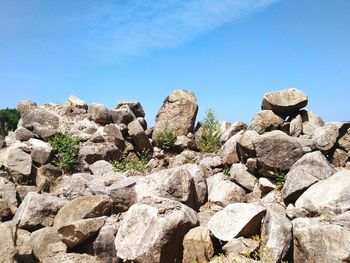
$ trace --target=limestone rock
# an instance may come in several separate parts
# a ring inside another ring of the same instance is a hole
[[[14,237],[15,239],[15,225],[13,222],[9,221],[10,222],[0,223],[0,231],[1,235],[0,242],[0,248],[1,262],[8,263],[14,263],[16,262],[14,257],[17,251],[16,252],[15,242]]]
[[[111,117],[110,112],[104,105],[100,104],[91,104],[88,108],[88,112],[90,115],[92,120],[96,122],[96,123],[103,124],[101,125],[107,124],[111,122]]]
[[[232,203],[238,202],[242,202],[245,196],[245,192],[243,188],[234,183],[230,181],[228,177],[222,174],[216,174],[207,178],[208,192],[208,201],[210,202],[224,207]]]
[[[317,151],[318,152],[307,153],[302,157],[295,163],[287,174],[285,182],[282,191],[284,199],[289,202],[294,201],[310,186],[316,182],[328,178],[335,173],[334,169],[321,152]]]
[[[17,185],[16,188],[17,193],[20,200],[20,202],[24,202],[23,201],[29,192],[33,192],[38,193],[41,191],[35,186],[19,185]]]
[[[266,209],[262,206],[253,204],[241,203],[235,203],[227,206],[222,210],[218,212],[212,217],[208,223],[208,227],[215,237],[223,241],[229,241],[234,238],[242,236],[245,237],[253,235],[257,233],[260,227],[260,223],[262,219],[266,212]]]
[[[131,137],[132,140],[139,153],[146,152],[147,152],[151,153],[153,150],[148,138],[141,125],[138,121],[139,120],[134,120],[128,124],[128,132]]]
[[[34,230],[39,228],[43,226],[52,226],[54,218],[60,208],[63,207],[66,201],[60,198],[52,196],[40,194],[33,192],[29,192],[17,210],[13,220],[18,223],[18,226],[23,229]]]
[[[100,229],[105,223],[106,217],[99,217],[97,218],[92,218],[79,220],[65,225],[61,227],[57,230],[59,237],[69,248],[75,247],[83,243],[93,236],[97,234]]]
[[[228,165],[239,162],[239,157],[237,151],[237,145],[244,131],[240,131],[229,139],[221,148],[221,156],[223,160],[224,163]]]
[[[62,170],[51,164],[46,164],[37,169],[35,181],[36,181],[36,185],[40,191],[49,192],[56,186],[57,182],[62,174]]]
[[[253,130],[260,134],[262,134],[266,132],[279,129],[281,125],[282,125],[284,121],[280,116],[276,115],[273,111],[269,110],[264,110],[262,111],[257,113],[249,125],[247,129],[249,130]]]
[[[29,175],[31,174],[32,166],[32,159],[30,155],[26,153],[22,150],[18,148],[9,148],[7,151],[7,161],[5,165],[12,171],[17,172],[23,175]]]
[[[117,103],[116,109],[119,109],[125,106],[127,106],[132,110],[133,114],[137,117],[145,117],[145,113],[143,108],[140,102],[136,101],[131,101],[133,102],[127,101],[122,101]]]
[[[350,209],[350,170],[341,170],[333,175],[327,179],[318,182],[313,185],[304,192],[298,199],[294,205],[298,208],[302,208],[310,212],[315,212],[319,213],[325,210],[329,210],[337,213],[346,211]]]
[[[293,88],[271,92],[264,95],[261,108],[264,110],[271,110],[277,114],[284,115],[282,116],[287,116],[291,115],[307,105],[308,99],[304,93],[296,89]]]
[[[186,135],[193,130],[198,109],[197,101],[193,92],[185,90],[175,90],[165,99],[156,117],[156,122],[152,137],[154,141],[158,133],[167,122],[170,127],[175,130],[177,136]]]
[[[257,181],[257,179],[251,174],[247,171],[248,169],[244,164],[238,163],[236,164],[232,164],[231,168],[230,169],[230,177],[229,177],[231,181],[239,185],[248,191],[253,191],[254,186]]]
[[[263,177],[260,177],[258,180],[260,191],[261,189],[262,194],[266,194],[270,192],[275,189],[276,189],[276,183],[271,180],[271,179]]]
[[[178,202],[162,198],[146,198],[141,202],[132,206],[125,215],[125,217],[119,229],[115,239],[115,246],[117,250],[117,256],[123,260],[127,261],[146,262],[180,262],[182,258],[182,242],[185,235],[190,229],[197,225],[198,219],[197,214],[193,210]]]
[[[347,262],[350,257],[350,249],[349,245],[350,241],[350,232],[339,225],[319,222],[315,219],[310,218],[298,218],[293,220],[294,262],[298,263],[319,262],[317,263],[340,262]]]
[[[31,156],[33,161],[40,164],[45,164],[49,162],[53,155],[53,149],[51,145],[50,144],[37,139],[31,138],[28,142],[31,148]]]
[[[30,139],[35,137],[35,134],[31,131],[23,127],[18,127],[15,132],[15,138],[20,141],[28,141]]]
[[[328,123],[323,126],[324,127],[317,128],[314,132],[314,136],[317,148],[322,151],[328,151],[333,148],[336,142],[339,135],[339,127],[337,124],[333,123]]]
[[[125,141],[121,132],[121,130],[119,126],[115,124],[109,124],[103,127],[103,129],[102,136],[105,142],[110,143],[118,147],[121,151],[124,150],[125,145]]]
[[[214,245],[211,238],[209,229],[202,226],[197,227],[192,229],[185,235],[183,242],[184,251],[182,263],[191,263],[194,261],[200,262],[209,261],[213,257],[214,253]]]
[[[272,131],[260,136],[257,140],[254,141],[254,144],[259,165],[261,165],[264,175],[271,177],[277,177],[277,175],[273,172],[278,171],[284,171],[289,170],[292,166],[303,154],[302,148],[296,138],[291,137],[280,131]]]
[[[60,239],[57,232],[57,229],[53,227],[46,227],[36,231],[31,234],[30,238],[30,242],[32,246],[33,253],[37,259],[42,263],[45,259],[53,257],[58,254],[67,252],[67,247]]]
[[[308,135],[313,134],[316,129],[320,127],[324,126],[324,121],[319,116],[312,112],[307,110],[303,110],[299,112],[302,119],[302,126],[303,134],[307,134]]]
[[[111,199],[107,196],[99,195],[94,195],[92,196],[86,196],[78,197],[75,199],[70,201],[63,207],[59,210],[54,220],[54,227],[60,227],[74,222],[83,219],[105,216],[110,214],[112,205]]]
[[[32,256],[32,243],[30,240],[31,233],[28,231],[21,229],[17,229],[17,237],[16,241],[17,251],[18,253],[16,257],[18,262],[35,262],[34,256]]]

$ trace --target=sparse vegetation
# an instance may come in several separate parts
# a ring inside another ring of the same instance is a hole
[[[9,131],[14,131],[17,127],[20,117],[20,113],[15,109],[5,108],[7,109],[1,109],[0,112],[0,119],[3,120],[4,124],[5,131],[5,135],[7,135]]]
[[[213,110],[209,109],[207,112],[206,116],[202,122],[201,123],[201,133],[200,137],[197,142],[197,145],[200,151],[204,152],[208,152],[217,153],[220,148],[220,135],[221,137],[219,123],[215,116],[215,114]]]
[[[165,122],[164,127],[163,125],[162,130],[157,133],[156,138],[160,145],[160,147],[166,150],[169,150],[174,147],[175,142],[177,138],[175,131],[175,130],[170,127],[168,122]]]
[[[230,174],[230,166],[229,168],[226,164],[225,167],[223,169],[223,174],[227,176],[231,175]]]
[[[149,159],[149,155],[147,151],[143,152],[137,156],[136,154],[132,154],[128,155],[129,156],[124,155],[117,161],[113,161],[111,162],[115,171],[117,172],[134,171],[140,172],[143,173],[146,165],[148,163]]]
[[[278,190],[281,190],[283,188],[286,178],[286,174],[282,172],[281,174],[280,172],[276,179],[276,186]]]
[[[55,165],[67,172],[71,171],[78,162],[79,142],[78,138],[71,135],[68,129],[65,129],[63,132],[57,135],[52,139],[49,142],[53,148],[55,155],[53,162]]]

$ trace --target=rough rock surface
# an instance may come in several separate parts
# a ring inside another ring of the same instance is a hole
[[[303,134],[313,134],[316,129],[320,127],[324,126],[324,121],[319,116],[312,112],[307,110],[301,110],[300,113],[302,120],[302,128]]]
[[[256,177],[255,177],[247,171],[249,169],[244,165],[240,163],[239,163],[237,164],[233,164],[230,169],[230,173],[229,177],[231,181],[239,185],[248,191],[252,192],[257,181]]]
[[[339,126],[334,123],[328,123],[323,126],[324,127],[317,128],[314,132],[314,137],[316,144],[316,146],[319,150],[324,151],[328,151],[333,148],[336,142],[339,135]]]
[[[273,111],[269,110],[264,110],[262,111],[257,113],[249,125],[247,129],[249,130],[253,130],[260,134],[262,134],[266,132],[278,129],[284,122],[284,121],[280,116],[276,115]]]

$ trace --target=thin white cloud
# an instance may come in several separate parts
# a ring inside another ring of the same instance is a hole
[[[128,0],[104,3],[96,2],[90,10],[80,17],[81,24],[87,26],[87,30],[89,37],[89,43],[97,49],[100,55],[104,58],[116,59],[127,56],[136,56],[146,54],[154,50],[164,49],[177,47],[193,40],[199,36],[204,34],[227,23],[233,22],[265,8],[280,0],[163,0],[159,1],[153,0]]]

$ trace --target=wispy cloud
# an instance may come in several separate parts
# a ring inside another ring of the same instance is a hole
[[[265,8],[280,0],[176,0],[163,0],[159,1],[151,0],[129,0],[127,1],[118,1],[105,3],[97,2],[80,18],[81,24],[86,25],[90,43],[102,56],[114,59],[127,56],[136,56],[146,54],[154,50],[164,49],[177,47],[193,40],[199,36],[204,34],[227,23],[233,22]]]

